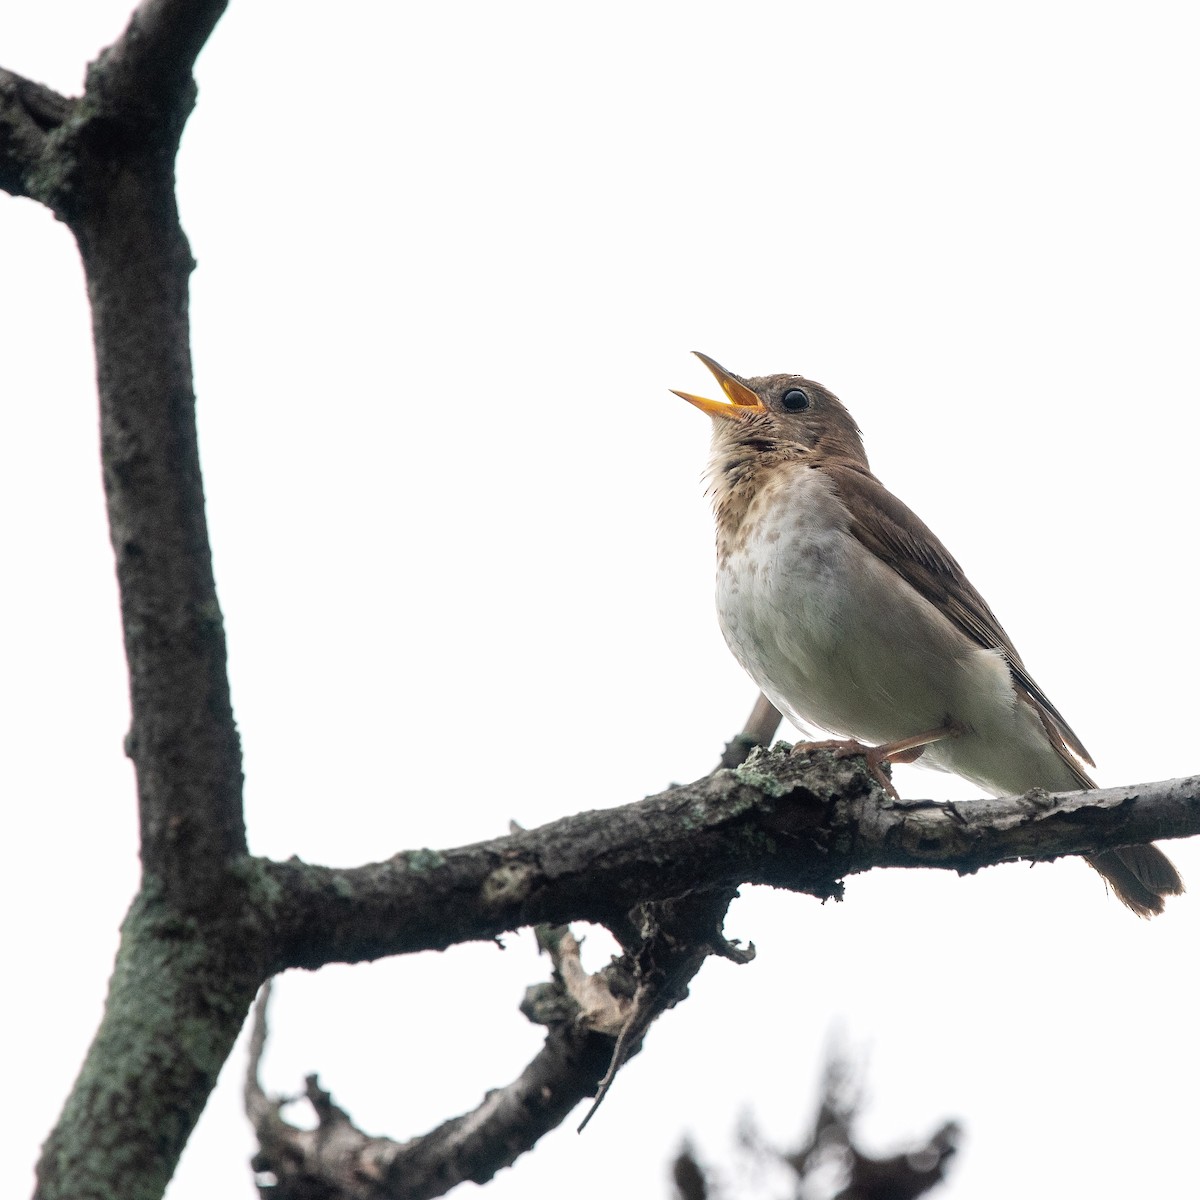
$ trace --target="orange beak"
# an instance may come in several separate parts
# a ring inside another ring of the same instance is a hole
[[[711,358],[700,352],[694,352],[713,374],[730,403],[718,401],[671,389],[674,393],[711,416],[729,419],[742,419],[754,412],[764,411],[765,407],[754,392],[739,379]]]

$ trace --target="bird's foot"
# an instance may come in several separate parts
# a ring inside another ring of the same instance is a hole
[[[936,729],[872,747],[853,739],[831,739],[823,741],[798,743],[793,749],[793,753],[825,749],[838,758],[861,757],[865,759],[870,774],[891,797],[898,801],[900,797],[892,782],[887,768],[894,762],[910,764],[918,760],[928,745],[944,739],[958,736],[964,731],[957,722],[949,721]]]
[[[797,743],[793,748],[793,754],[822,750],[830,752],[835,758],[864,758],[870,774],[893,799],[900,799],[886,769],[892,760],[885,752],[887,746],[871,746],[852,739],[830,739],[822,741]],[[896,761],[912,761],[912,759],[899,759]],[[921,754],[919,749],[914,758]]]

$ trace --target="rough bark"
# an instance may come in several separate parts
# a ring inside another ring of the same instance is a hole
[[[310,1078],[307,1090],[320,1124],[314,1132],[290,1127],[262,1091],[252,1067],[246,1103],[260,1137],[259,1168],[270,1173],[276,1200],[346,1197],[355,1200],[424,1200],[468,1179],[483,1182],[535,1144],[545,1130],[546,1104],[530,1105],[530,1097],[558,1093],[563,1120],[576,1102],[604,1089],[659,1014],[685,996],[688,983],[710,953],[747,961],[754,953],[726,945],[719,929],[736,882],[768,883],[824,898],[841,896],[842,878],[878,866],[937,866],[968,873],[986,865],[1019,859],[1040,860],[1085,850],[1103,825],[1123,845],[1200,827],[1200,778],[1098,792],[1026,796],[956,805],[895,801],[881,792],[860,762],[781,749],[756,754],[745,764],[622,808],[575,816],[495,841],[446,851],[423,850],[368,867],[338,871],[293,862],[258,864],[278,886],[269,889],[291,913],[279,913],[281,941],[298,955],[286,965],[312,965],[334,946],[351,961],[495,936],[519,925],[586,919],[610,925],[628,951],[605,982],[617,1004],[581,1014],[582,990],[561,986],[552,998],[546,1048],[516,1082],[489,1094],[479,1108],[407,1143],[364,1135]],[[877,1161],[855,1150],[846,1196],[875,1196],[902,1177],[914,1196],[936,1183],[956,1144],[949,1125],[922,1152]],[[580,1032],[609,1031],[609,1068],[597,1086],[594,1059],[562,1058],[564,1044],[577,1050]],[[632,914],[613,919],[631,896]]]
[[[228,872],[247,852],[242,823],[240,750],[228,691],[224,635],[214,586],[197,449],[188,324],[188,278],[193,264],[175,206],[174,161],[181,133],[194,101],[192,63],[225,7],[224,0],[148,0],[135,11],[124,34],[89,68],[84,96],[71,99],[7,72],[0,74],[0,183],[13,193],[43,201],[72,230],[83,258],[92,310],[100,405],[101,451],[111,539],[116,560],[133,713],[127,748],[136,769],[144,885],[127,918],[102,1024],[38,1167],[39,1196],[161,1195],[241,1024],[246,1006],[262,976],[261,955],[247,955],[235,931],[252,909]]]
[[[137,769],[143,865],[181,908],[205,908],[219,898],[225,866],[246,850],[241,808],[241,757],[227,682],[225,637],[213,576],[197,444],[188,319],[188,280],[194,264],[176,209],[174,163],[179,139],[194,100],[191,64],[225,5],[217,0],[153,0],[137,9],[125,34],[93,64],[71,126],[72,157],[64,156],[70,182],[59,209],[74,233],[83,259],[92,311],[100,407],[101,451],[110,533],[118,575],[133,717],[126,748]]]
[[[498,839],[453,849],[412,851],[363,867],[336,869],[302,863],[256,860],[277,900],[278,966],[316,966],[328,961],[360,961],[495,937],[516,927],[584,920],[613,926],[637,903],[682,895],[696,888],[762,883],[826,898],[841,898],[845,878],[878,867],[937,867],[966,873],[1011,860],[1041,861],[1090,852],[1100,845],[1134,845],[1161,838],[1189,836],[1200,829],[1200,777],[1076,793],[1042,794],[955,804],[894,800],[875,785],[859,759],[837,758],[825,750],[803,755],[779,749],[758,753],[735,771],[722,771],[621,808],[582,813]]]
[[[255,954],[246,954],[237,933],[254,933],[251,922],[202,923],[185,918],[150,887],[144,887],[128,913],[100,1027],[56,1127],[44,1146],[38,1169],[38,1197],[141,1199],[161,1196],[237,1035],[261,973]]]

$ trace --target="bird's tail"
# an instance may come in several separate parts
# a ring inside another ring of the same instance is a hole
[[[1147,844],[1107,851],[1087,857],[1087,861],[1102,875],[1119,900],[1139,916],[1149,917],[1163,912],[1165,896],[1182,894],[1185,889],[1180,875],[1168,857],[1154,845]]]
[[[1143,844],[1111,850],[1088,856],[1087,860],[1104,878],[1118,899],[1139,916],[1147,918],[1163,912],[1165,896],[1182,894],[1185,889],[1180,875],[1168,857],[1153,844]],[[1049,705],[1035,702],[1035,706],[1051,744],[1059,759],[1059,777],[1054,786],[1093,788],[1097,786],[1078,760],[1091,761],[1078,739]],[[1062,779],[1061,767],[1066,768],[1069,778]]]

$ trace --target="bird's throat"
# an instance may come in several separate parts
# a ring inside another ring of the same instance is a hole
[[[773,485],[790,461],[803,457],[803,450],[785,446],[765,432],[724,428],[719,425],[715,429],[707,473],[708,491],[713,504],[716,526],[718,565],[722,565],[744,534],[745,526],[756,497]]]

